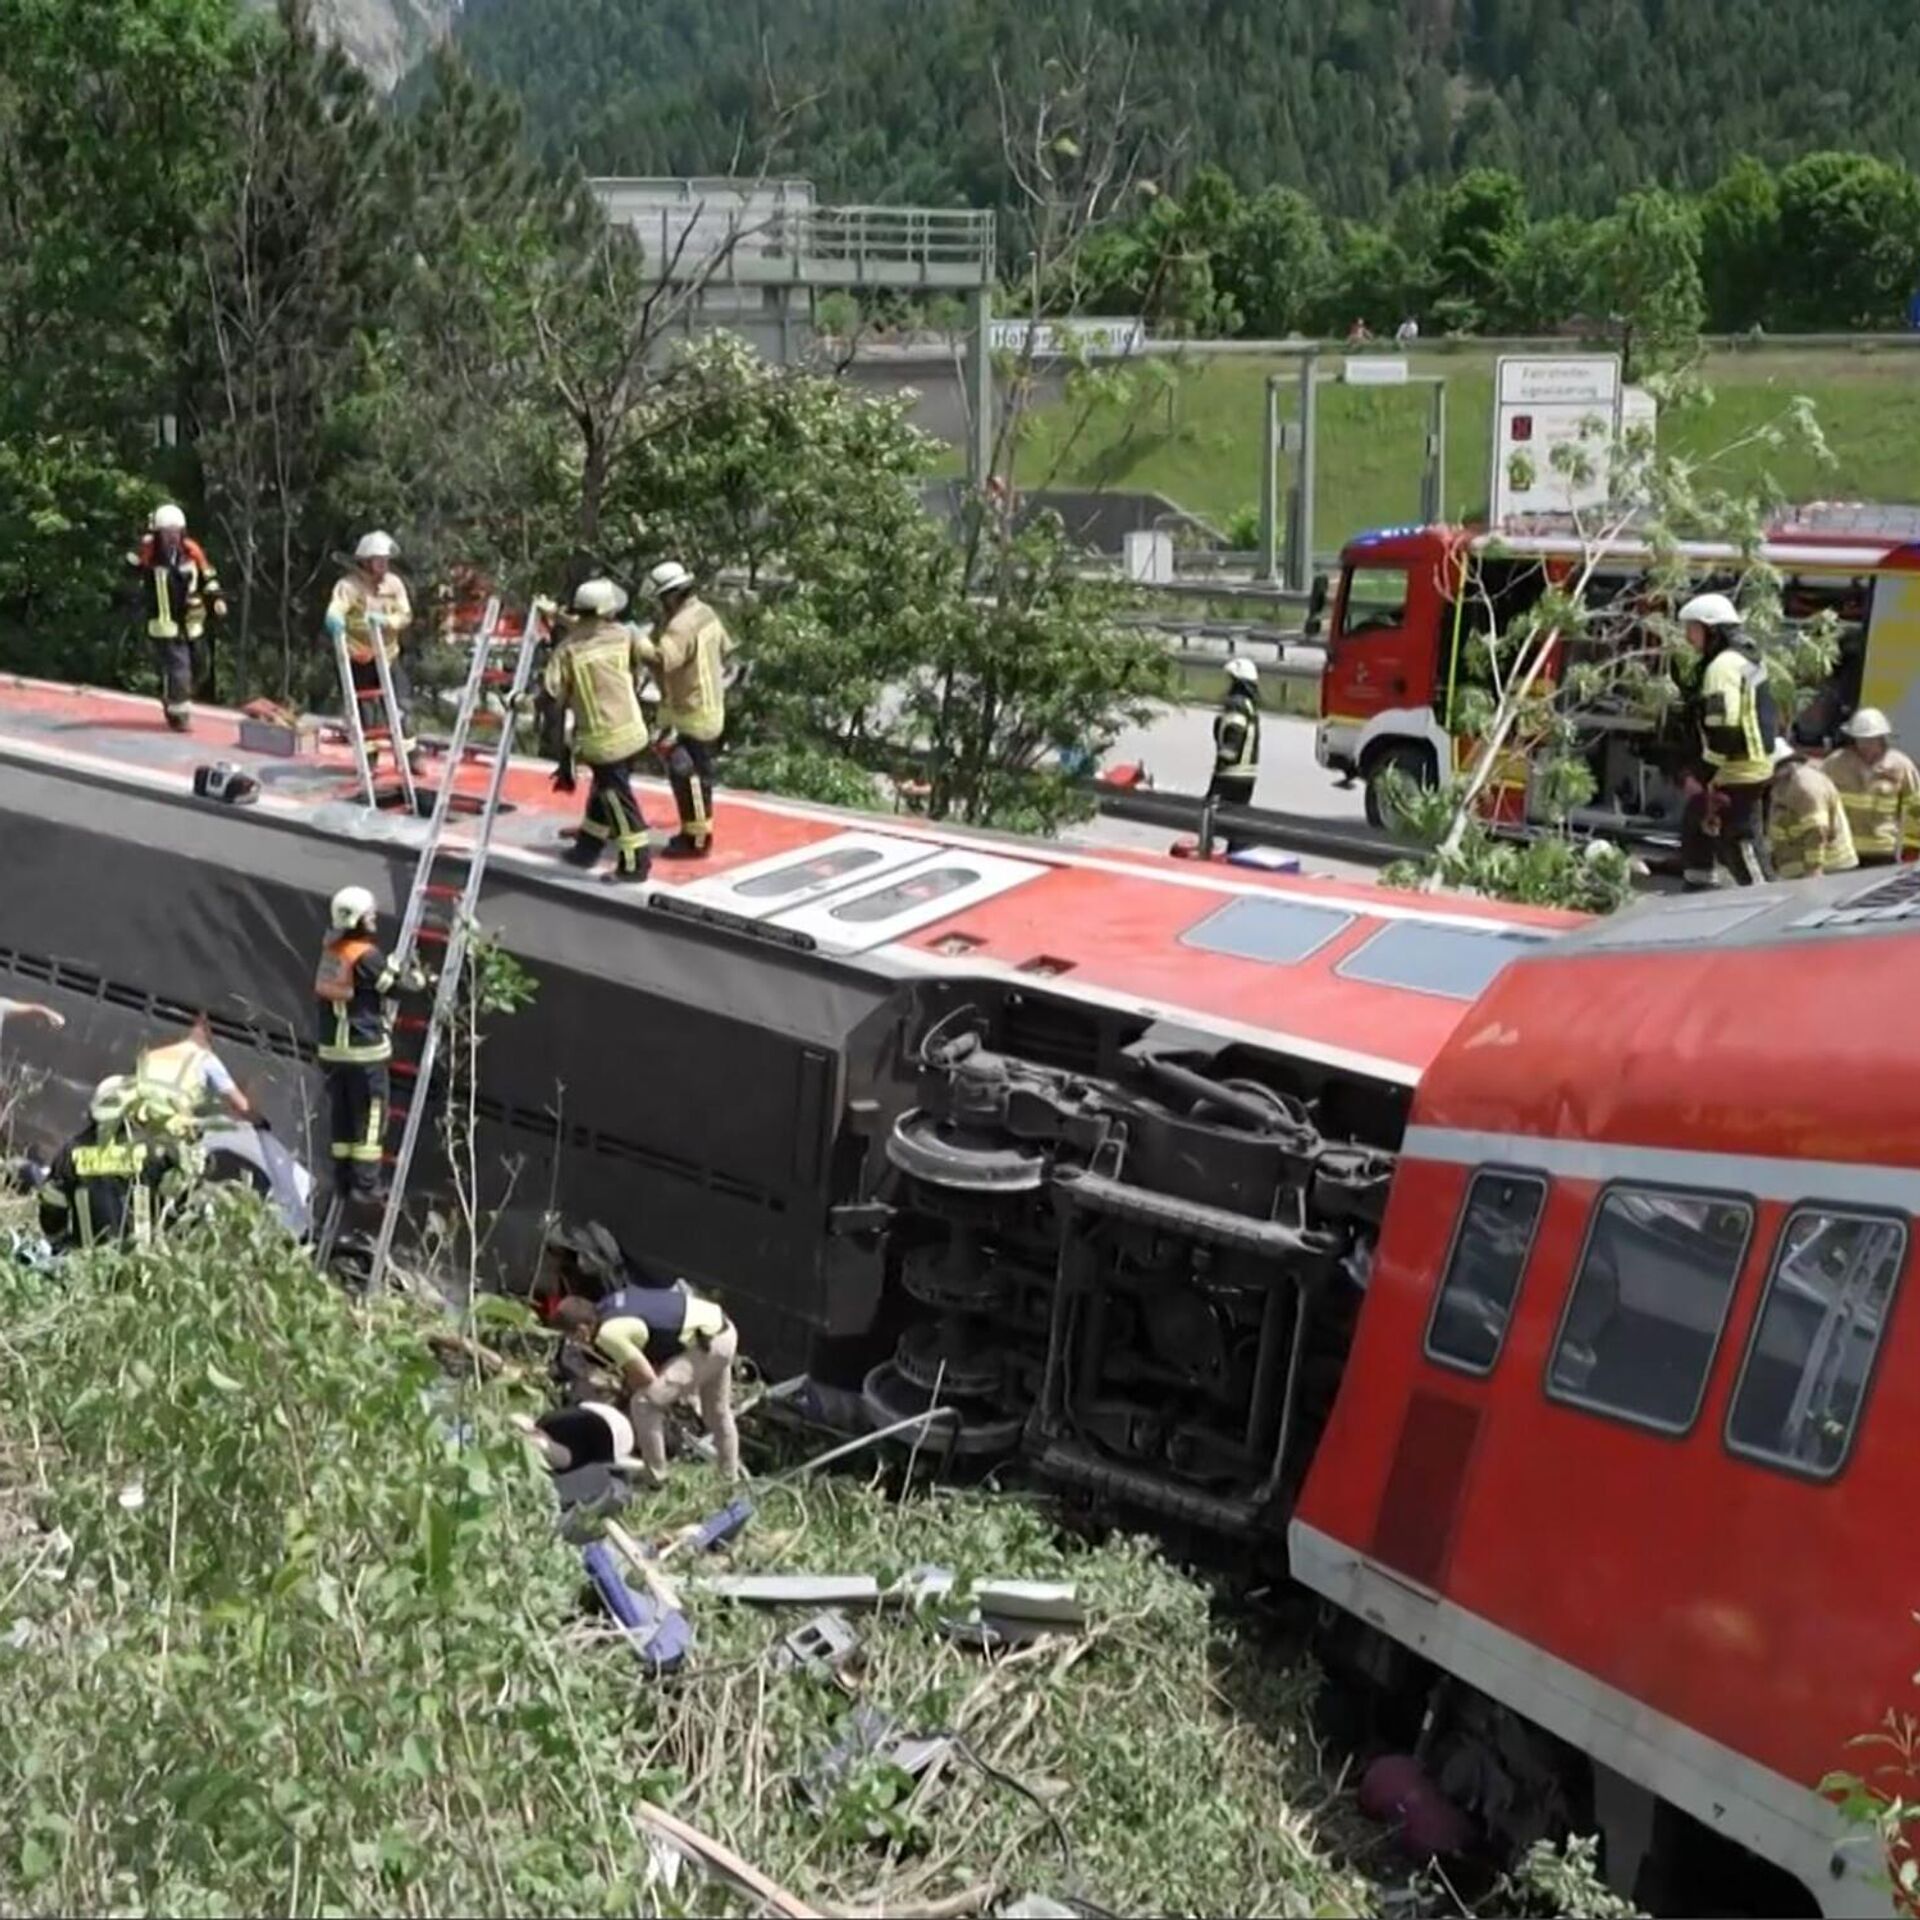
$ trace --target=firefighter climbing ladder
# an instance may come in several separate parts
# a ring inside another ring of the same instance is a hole
[[[390,1069],[395,1086],[388,1127],[400,1126],[399,1144],[385,1156],[386,1192],[364,1283],[372,1292],[384,1279],[426,1113],[439,1043],[457,1011],[471,935],[513,747],[514,719],[528,692],[543,627],[532,613],[517,636],[499,638],[499,602],[488,602],[474,644],[473,659],[446,750],[446,771],[438,786],[391,961],[402,974],[423,959],[422,948],[438,951],[438,976],[429,1013],[398,1015],[394,1033],[419,1044],[410,1059],[397,1050]],[[329,1264],[343,1221],[343,1203],[336,1193],[320,1238],[320,1263]],[[478,794],[457,794],[457,774],[470,756],[485,767],[484,785]],[[490,692],[501,698],[497,735],[477,742],[471,738],[475,721],[495,717],[482,709]],[[512,650],[512,667],[498,665],[499,655]],[[452,870],[463,863],[464,875],[455,879]]]
[[[346,729],[366,806],[373,808],[382,805],[382,796],[375,783],[373,756],[384,742],[397,770],[398,786],[385,797],[400,799],[408,815],[418,815],[418,797],[406,744],[405,729],[379,615],[370,613],[368,618],[377,685],[363,690],[354,684],[351,655],[344,632],[334,637]],[[362,710],[369,704],[377,704],[380,715],[370,727]]]

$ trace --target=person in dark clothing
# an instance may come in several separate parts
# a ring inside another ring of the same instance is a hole
[[[1242,655],[1228,661],[1225,668],[1228,684],[1225,699],[1213,722],[1214,766],[1207,797],[1210,802],[1243,809],[1251,806],[1258,774],[1261,722],[1257,663]],[[1226,852],[1233,853],[1246,843],[1227,837]]]
[[[1719,886],[1723,870],[1737,886],[1752,886],[1772,879],[1768,806],[1773,776],[1773,746],[1780,732],[1778,710],[1770,690],[1765,663],[1741,625],[1738,611],[1724,595],[1706,592],[1689,600],[1679,613],[1690,641],[1702,651],[1703,667],[1695,704],[1700,736],[1700,760],[1682,816],[1682,852],[1685,889],[1702,892]]]
[[[203,638],[208,616],[226,617],[225,595],[213,566],[200,544],[186,534],[186,516],[176,504],[157,507],[139,547],[126,558],[139,586],[145,630],[155,650],[161,677],[163,710],[168,726],[177,731],[188,731],[196,671],[195,648]]]
[[[120,1240],[140,1248],[153,1244],[167,1205],[187,1173],[179,1150],[162,1139],[148,1137],[134,1123],[135,1082],[124,1076],[113,1076],[95,1089],[86,1125],[62,1149],[37,1195],[42,1233],[57,1251],[83,1250]]]

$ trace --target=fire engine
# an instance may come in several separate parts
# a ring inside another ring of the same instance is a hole
[[[1360,535],[1343,549],[1322,679],[1316,750],[1321,765],[1364,784],[1369,821],[1391,826],[1390,772],[1424,785],[1466,768],[1478,748],[1463,720],[1463,696],[1476,670],[1473,642],[1495,621],[1502,626],[1579,570],[1589,549],[1575,533],[1542,524],[1499,532],[1444,526],[1392,528]],[[1784,613],[1792,620],[1831,610],[1839,622],[1841,650],[1834,676],[1793,720],[1798,742],[1816,750],[1832,743],[1839,725],[1858,704],[1881,706],[1909,738],[1920,737],[1920,510],[1839,507],[1822,503],[1779,521],[1755,557],[1782,575]],[[1695,752],[1682,714],[1662,728],[1634,711],[1597,709],[1579,714],[1580,746],[1594,778],[1593,800],[1569,815],[1569,826],[1633,844],[1675,841],[1684,797],[1679,776]],[[1563,644],[1547,678],[1563,670],[1570,646],[1605,647],[1611,635],[1631,637],[1634,622],[1623,614],[1651,556],[1629,536],[1614,541],[1591,577],[1587,603],[1609,610],[1592,632]],[[1497,771],[1484,800],[1490,817],[1518,830],[1540,822],[1544,811],[1534,769],[1517,757]],[[1680,548],[1700,586],[1731,584],[1750,562],[1732,546],[1690,541]]]
[[[934,1445],[1298,1580],[1329,1610],[1329,1651],[1369,1674],[1437,1784],[1495,1835],[1518,1841],[1517,1813],[1606,1835],[1609,1871],[1649,1893],[1698,1867],[1754,1910],[1880,1911],[1871,1848],[1850,1842],[1816,1787],[1910,1683],[1914,1565],[1899,1521],[1920,1426],[1920,1336],[1903,1304],[1920,1183],[1920,1048],[1909,1011],[1920,954],[1920,874],[1860,875],[1647,905],[1607,921],[723,793],[715,855],[635,890],[595,885],[554,858],[577,814],[537,762],[515,762],[496,829],[483,917],[538,990],[483,1046],[476,1140],[497,1253],[524,1275],[547,1208],[602,1221],[656,1273],[722,1296],[764,1365],[810,1372],[826,1406],[872,1426],[941,1404]],[[169,733],[150,700],[21,681],[0,686],[0,987],[65,1013],[65,1032],[6,1038],[44,1078],[27,1118],[53,1134],[74,1123],[90,1084],[195,1007],[290,1143],[320,1109],[309,1043],[311,963],[337,885],[404,898],[421,823],[360,808],[345,755],[248,753],[233,715],[200,710],[195,737]],[[259,780],[247,807],[194,797],[193,761],[231,757]]]

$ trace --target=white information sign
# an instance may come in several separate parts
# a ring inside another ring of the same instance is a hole
[[[1605,504],[1608,497],[1608,453],[1621,428],[1622,388],[1618,355],[1542,357],[1501,356],[1497,364],[1490,493],[1492,526],[1502,528],[1519,519],[1568,516]],[[1583,477],[1566,470],[1564,461],[1582,456],[1592,470]],[[1556,450],[1570,450],[1558,463]]]
[[[1343,364],[1343,379],[1346,384],[1356,386],[1396,386],[1408,384],[1410,377],[1410,362],[1402,357],[1358,356],[1348,358]]]
[[[1143,319],[1097,317],[1060,319],[1036,323],[1026,320],[998,320],[989,322],[989,343],[991,352],[1025,355],[1030,331],[1033,335],[1032,351],[1036,357],[1083,354],[1095,357],[1122,357],[1143,351],[1147,343],[1147,327]]]

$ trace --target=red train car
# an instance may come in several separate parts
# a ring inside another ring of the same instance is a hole
[[[1676,1876],[1710,1833],[1767,1862],[1782,1911],[1885,1912],[1874,1850],[1846,1837],[1816,1785],[1850,1760],[1847,1743],[1907,1701],[1920,1652],[1915,1565],[1902,1524],[1920,1421],[1920,1324],[1911,1305],[1913,1217],[1920,1204],[1920,875],[1665,904],[1557,942],[1497,977],[1421,1079],[1348,1368],[1289,1533],[1296,1578],[1450,1681],[1426,1740],[1437,1765],[1450,1740],[1497,1749],[1495,1704],[1554,1737],[1509,1771],[1530,1801],[1561,1793],[1607,1829],[1610,1873],[1678,1912]]]

